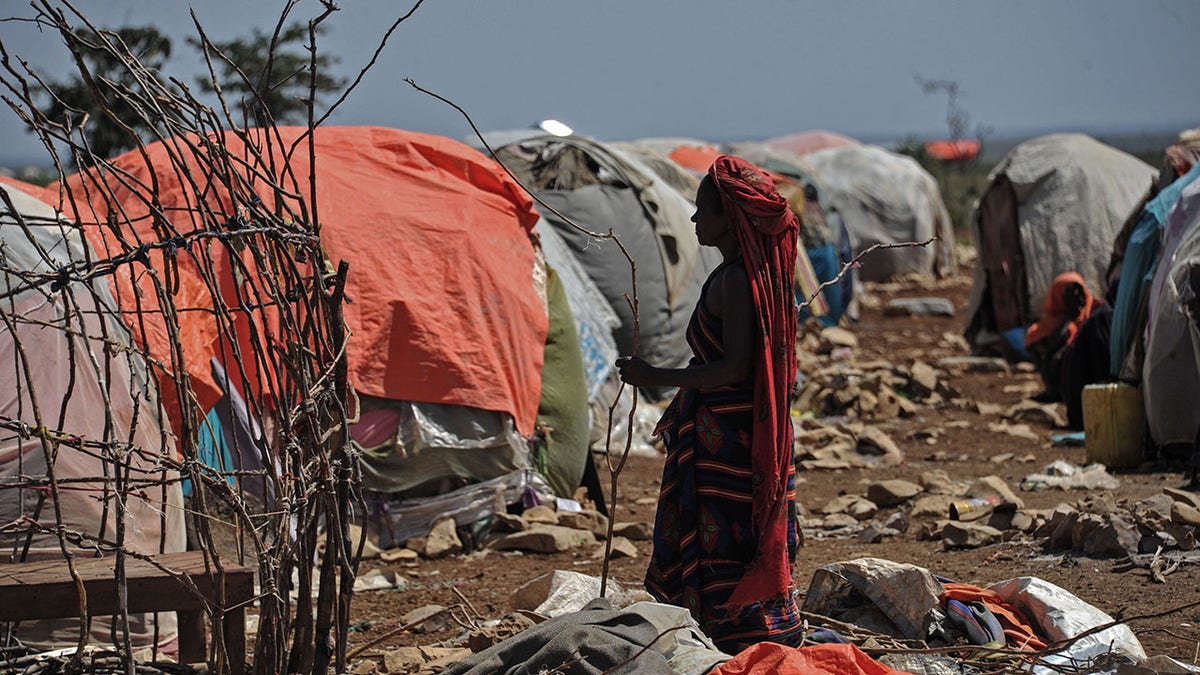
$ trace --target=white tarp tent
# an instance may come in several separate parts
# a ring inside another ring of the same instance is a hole
[[[831,148],[805,155],[804,160],[816,170],[818,179],[827,190],[852,235],[856,254],[874,245],[924,241],[934,237],[939,239],[928,246],[877,250],[863,259],[860,275],[863,280],[876,281],[911,272],[930,273],[942,275],[952,272],[955,261],[955,243],[952,224],[935,179],[913,159],[876,146],[863,145]]]
[[[112,310],[115,306],[104,276],[86,282],[70,272],[95,259],[78,229],[59,221],[53,208],[15,188],[0,186],[0,338],[0,449],[0,524],[38,523],[34,526],[8,528],[1,539],[5,552],[22,551],[29,537],[28,560],[61,557],[55,512],[66,530],[83,536],[82,547],[93,556],[98,548],[93,542],[109,542],[143,554],[183,551],[185,542],[182,501],[177,475],[161,459],[175,460],[175,444],[158,405],[158,393],[139,352],[131,348],[130,333]],[[17,635],[31,645],[73,645],[78,633],[72,622],[23,623]],[[142,616],[130,616],[130,633],[135,644],[146,644],[153,635],[153,626]],[[99,643],[111,644],[108,621],[93,620],[91,637]],[[174,615],[159,615],[159,638],[166,639],[174,632]],[[50,498],[47,461],[52,456],[58,499]],[[114,484],[118,469],[127,475],[128,485]],[[117,518],[124,520],[123,541],[118,542]]]

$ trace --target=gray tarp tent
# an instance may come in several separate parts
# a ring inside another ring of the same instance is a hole
[[[621,353],[632,354],[634,338],[633,314],[624,296],[632,294],[630,266],[614,241],[592,237],[567,223],[559,214],[596,233],[616,232],[637,266],[640,326],[640,355],[658,366],[683,367],[691,357],[684,333],[704,280],[719,261],[719,253],[698,246],[690,219],[694,206],[632,154],[580,136],[560,137],[533,131],[515,137],[511,131],[487,138],[502,160],[543,203],[537,206],[546,222],[557,231],[608,301],[621,323],[614,334]]]
[[[1103,277],[1117,232],[1148,190],[1157,172],[1144,162],[1082,134],[1054,134],[1029,140],[1015,147],[992,171],[987,189],[979,201],[971,222],[979,256],[968,314],[967,339],[977,351],[1008,350],[999,336],[1008,335],[1012,346],[1022,350],[1024,329],[1036,319],[1051,283],[1058,274],[1069,271],[1080,272],[1095,295],[1104,291]]]
[[[939,239],[925,247],[907,247],[878,250],[863,258],[859,277],[866,281],[878,281],[897,275],[913,272],[943,275],[952,272],[955,261],[955,243],[952,225],[935,179],[913,159],[876,146],[865,145],[831,148],[805,155],[803,159],[816,170],[819,181],[826,187],[854,240],[854,248],[856,255],[875,244],[890,244]]]

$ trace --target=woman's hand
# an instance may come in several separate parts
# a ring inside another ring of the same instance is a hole
[[[653,380],[654,367],[639,357],[632,356],[618,358],[615,363],[618,369],[620,378],[625,383],[636,386],[651,386],[655,384]]]

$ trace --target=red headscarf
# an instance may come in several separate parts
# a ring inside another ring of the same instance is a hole
[[[797,366],[795,353],[796,319],[792,281],[797,259],[798,220],[767,174],[742,158],[721,155],[707,171],[719,193],[727,221],[734,228],[746,268],[759,329],[755,355],[754,398],[755,417],[751,455],[755,486],[752,501],[753,530],[758,538],[757,555],[727,601],[731,608],[784,597],[792,589],[787,547],[787,511],[786,482],[793,456],[793,434],[789,411],[789,397]]]
[[[1090,315],[1094,305],[1094,299],[1081,275],[1075,272],[1067,272],[1059,275],[1054,279],[1045,299],[1041,317],[1028,330],[1026,336],[1026,347],[1031,346],[1058,331],[1066,320],[1065,293],[1070,285],[1077,284],[1082,288],[1085,301],[1079,315],[1072,319],[1067,327],[1067,345],[1072,344],[1079,329]]]

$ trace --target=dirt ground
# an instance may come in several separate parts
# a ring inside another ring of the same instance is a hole
[[[1018,576],[1036,576],[1063,587],[1111,615],[1128,620],[1149,655],[1164,654],[1191,663],[1200,651],[1200,607],[1156,616],[1200,599],[1200,566],[1182,566],[1157,584],[1145,570],[1114,571],[1115,559],[1090,559],[1081,554],[1043,553],[1039,543],[1025,536],[980,549],[944,551],[939,541],[918,541],[919,522],[906,533],[877,544],[860,544],[856,538],[821,538],[809,530],[792,572],[798,588],[805,589],[814,570],[827,563],[863,557],[877,557],[922,566],[943,577],[982,586]],[[798,472],[797,500],[810,515],[837,495],[863,493],[868,483],[888,478],[916,481],[923,472],[941,469],[960,481],[993,474],[1002,477],[1015,491],[1021,479],[1059,458],[1081,465],[1087,463],[1084,447],[1051,447],[1049,426],[1034,427],[1042,441],[1027,440],[987,430],[986,418],[974,410],[949,404],[881,425],[901,447],[907,457],[901,466],[887,468]],[[547,555],[485,550],[440,560],[387,565],[377,560],[363,562],[362,572],[377,568],[399,571],[409,582],[407,589],[359,593],[353,601],[352,649],[396,629],[405,613],[429,604],[466,606],[489,620],[508,614],[511,590],[546,572],[559,569],[600,576],[602,563],[591,550]],[[932,285],[913,282],[867,287],[874,301],[863,309],[859,322],[850,327],[859,339],[858,360],[885,359],[908,365],[916,358],[932,364],[944,356],[966,355],[961,347],[946,346],[945,333],[961,334],[971,285],[970,270],[962,270],[959,276]],[[633,456],[620,476],[616,508],[616,521],[652,521],[662,461],[659,457]],[[1009,406],[1038,391],[1038,375],[1011,369],[1006,373],[965,374],[951,377],[948,383],[965,398]],[[1121,473],[1114,499],[1134,501],[1185,483],[1181,474],[1162,464],[1146,464],[1137,471]],[[957,313],[952,317],[885,317],[878,307],[893,297],[939,296],[951,300]],[[371,650],[402,646],[454,646],[463,629],[456,627],[434,634],[402,633],[389,637]],[[639,588],[651,544],[636,541],[639,557],[612,560],[609,577],[621,584]],[[1083,499],[1085,493],[1051,490],[1018,493],[1029,508],[1046,508]],[[992,460],[1009,452],[1018,458],[1032,453],[1034,462]],[[942,430],[931,445],[920,431],[935,428]],[[601,480],[608,487],[607,470],[601,465]]]

